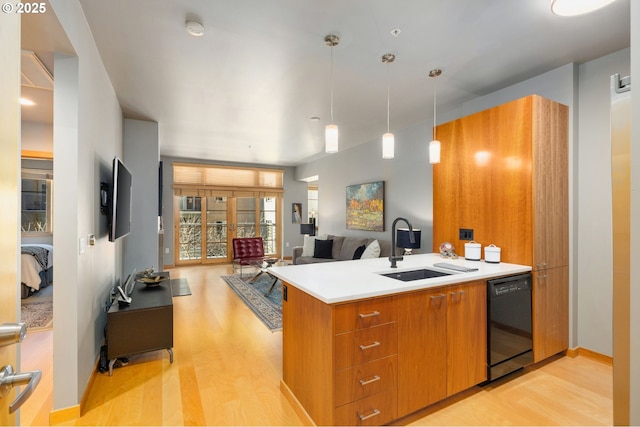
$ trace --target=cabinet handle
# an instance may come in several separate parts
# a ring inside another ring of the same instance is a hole
[[[545,279],[547,278],[547,274],[543,274],[545,275],[537,275],[537,278],[540,279]]]
[[[543,262],[539,264],[536,264],[536,267],[539,268],[543,268],[547,266],[547,263],[545,262]]]
[[[376,409],[373,409],[372,413],[365,415],[358,414],[359,419],[362,421],[369,419],[380,414],[381,413],[380,410]]]
[[[364,386],[369,384],[380,380],[381,378],[380,376],[376,375],[374,375],[371,379],[367,380],[362,380],[364,379],[359,380],[361,386]]]
[[[450,295],[453,296],[461,296],[465,293],[464,289],[463,291],[454,292],[450,292]]]
[[[362,313],[359,314],[359,317],[362,319],[370,317],[379,316],[380,314],[380,312],[376,311],[372,311],[374,312],[364,314]]]
[[[361,350],[364,350],[372,348],[379,346],[380,346],[380,342],[376,341],[369,345],[361,345],[359,346]]]
[[[446,297],[446,295],[442,294],[440,295],[436,295],[430,296],[431,300],[438,300]]]

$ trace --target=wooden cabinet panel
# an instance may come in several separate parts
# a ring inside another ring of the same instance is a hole
[[[568,279],[568,267],[555,268],[537,271],[533,273],[533,340],[534,362],[538,362],[567,349],[569,340],[568,333],[568,311],[569,299],[567,283]]]
[[[334,375],[333,356],[333,345],[334,335],[331,327],[332,321],[332,307],[303,292],[287,283],[282,284],[286,287],[287,299],[283,301],[283,380],[299,402],[313,419],[317,425],[332,425],[334,404],[333,395],[333,379]]]
[[[533,145],[533,165],[535,171],[533,185],[534,196],[535,240],[534,245],[535,249],[533,265],[534,269],[559,267],[569,265],[568,236],[568,198],[568,107],[539,97],[535,101],[538,113],[535,117],[533,131],[536,144]]]
[[[501,261],[531,265],[533,256],[533,217],[532,172],[531,166],[532,156],[532,126],[531,118],[533,101],[531,97],[520,99],[490,110],[491,118],[491,163],[486,168],[491,176],[491,205],[489,210],[483,210],[481,213],[491,218],[491,233],[484,239],[475,239],[485,244],[494,244],[501,248]]]
[[[384,298],[375,298],[354,303],[344,304],[335,307],[335,334],[366,328],[397,321],[397,303],[394,297],[386,297]]]
[[[374,327],[336,335],[335,340],[335,369],[339,370],[385,357],[397,353],[397,348],[398,340],[396,322]]]
[[[486,327],[487,323],[486,300],[486,281],[477,281],[465,285],[453,286],[447,289],[447,350],[446,354],[447,366],[447,397],[487,380],[487,342]]]
[[[393,355],[385,358],[343,370],[337,372],[335,378],[335,403],[337,407],[345,404],[380,392],[389,388],[396,389],[397,380],[397,356]]]
[[[445,289],[437,289],[401,295],[399,298],[398,341],[398,414],[408,414],[442,399],[446,398],[446,377],[447,305]]]
[[[335,425],[340,425],[349,426],[382,425],[391,421],[398,417],[397,406],[397,394],[395,389],[389,389],[377,394],[342,406],[336,409]]]

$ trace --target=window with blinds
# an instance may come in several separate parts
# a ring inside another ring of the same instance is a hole
[[[174,163],[173,168],[174,174],[173,186],[175,195],[224,196],[242,196],[275,197],[283,193],[283,170],[273,169],[245,168],[228,166],[196,164]]]

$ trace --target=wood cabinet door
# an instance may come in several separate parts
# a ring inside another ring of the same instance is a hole
[[[476,281],[463,285],[447,287],[447,396],[450,396],[487,380],[487,339],[486,330],[487,322],[486,299],[486,281]]]
[[[534,211],[534,252],[533,269],[540,269],[560,267],[568,265],[568,241],[568,131],[568,107],[540,97],[535,97],[533,132],[533,164],[534,174],[533,189]]]
[[[447,317],[446,313],[447,299],[443,288],[407,294],[399,296],[398,314],[398,412],[400,416],[408,414],[442,399],[446,397],[446,328]]]
[[[569,338],[568,318],[569,306],[568,275],[568,266],[550,269],[540,270],[533,273],[533,340],[534,362],[538,362],[567,349]]]

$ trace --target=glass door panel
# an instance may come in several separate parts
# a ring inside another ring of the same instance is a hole
[[[264,248],[265,254],[273,255],[277,253],[277,199],[272,197],[270,198],[263,198],[259,199],[261,208],[260,213],[260,234],[263,238]]]
[[[179,196],[179,261],[183,261],[198,260],[202,259],[202,223],[201,198],[196,196]]]
[[[228,203],[226,197],[207,197],[207,203],[206,220],[207,224],[206,241],[206,259],[222,259],[226,260],[228,257],[228,220],[227,222]]]
[[[242,238],[247,237],[256,237],[256,198],[252,197],[237,197],[236,224],[236,237]]]

